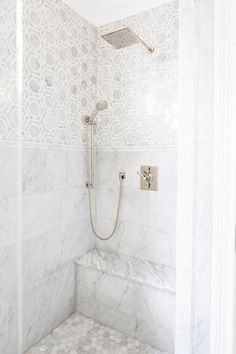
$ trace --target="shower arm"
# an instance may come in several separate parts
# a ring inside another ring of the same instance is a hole
[[[153,53],[155,50],[155,48],[150,46],[137,35],[137,34],[133,32],[133,33],[137,39],[137,40],[141,42],[146,49],[151,53]]]

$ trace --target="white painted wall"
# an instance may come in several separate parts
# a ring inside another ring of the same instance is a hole
[[[88,21],[96,26],[100,26],[126,17],[134,15],[138,13],[155,7],[160,5],[172,1],[170,0],[108,0],[97,0],[96,2],[93,0],[62,0],[77,12]]]

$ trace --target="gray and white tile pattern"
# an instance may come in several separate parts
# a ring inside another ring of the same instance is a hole
[[[0,140],[15,141],[17,138],[17,130],[18,126],[17,122],[16,105],[16,24],[15,20],[16,14],[16,0],[1,0],[0,5]]]
[[[101,112],[97,143],[99,148],[106,149],[123,149],[128,147],[139,148],[149,147],[161,149],[176,147],[177,90],[178,90],[178,1],[172,1],[168,3],[130,17],[103,26],[98,28],[98,99],[107,99],[110,103],[108,110]],[[101,34],[111,32],[127,25],[144,40],[156,49],[152,55],[139,43],[123,49],[117,50],[101,38]]]
[[[85,128],[82,123],[82,117],[94,108],[96,96],[96,29],[61,1],[44,0],[40,1],[24,0],[24,101],[23,106],[24,120],[23,135],[24,141],[52,144],[82,146]]]
[[[67,320],[49,335],[24,354],[37,354],[41,353],[50,354],[91,354],[95,353],[108,354],[120,354],[124,353],[135,354],[167,354],[151,347],[139,341],[102,325],[92,320],[77,314],[75,314]]]

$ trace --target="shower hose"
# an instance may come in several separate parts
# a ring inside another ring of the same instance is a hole
[[[123,180],[120,176],[119,181],[119,192],[118,203],[117,207],[116,218],[114,226],[112,232],[107,237],[103,237],[98,234],[95,228],[93,220],[92,209],[91,187],[89,184],[88,189],[88,193],[89,207],[90,221],[93,233],[99,239],[103,241],[106,241],[112,238],[117,228],[119,218],[121,201],[122,195],[123,184]]]

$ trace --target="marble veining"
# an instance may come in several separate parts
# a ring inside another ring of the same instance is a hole
[[[77,259],[76,264],[94,268],[105,273],[123,278],[156,288],[172,292],[175,292],[175,272],[174,268],[169,267],[165,265],[159,264],[141,259],[108,251],[102,251],[98,249],[95,249],[90,252]]]
[[[76,314],[72,316],[35,346],[24,354],[36,354],[41,353],[54,354],[90,354],[94,353],[109,354],[119,354],[123,353],[136,354],[169,354],[155,349],[150,346],[116,331],[102,325],[81,315]]]

